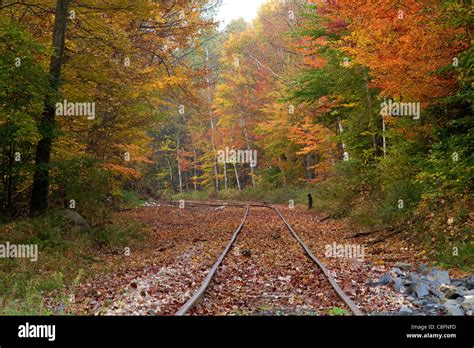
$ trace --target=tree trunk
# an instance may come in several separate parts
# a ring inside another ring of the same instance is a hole
[[[196,193],[197,189],[197,158],[196,151],[195,147],[193,147],[194,157],[194,164],[193,162],[194,168],[194,180],[193,178],[194,190]]]
[[[179,188],[179,193],[182,194],[183,192],[182,174],[181,170],[180,161],[179,148],[180,150],[180,141],[179,136],[178,134],[177,143],[177,166],[178,170]]]
[[[48,206],[49,176],[49,168],[51,156],[51,151],[55,128],[55,104],[52,96],[48,95],[45,100],[45,108],[39,126],[39,130],[41,138],[37,145],[35,163],[35,169],[30,206],[30,213],[34,215],[40,213],[47,212]],[[57,0],[54,26],[53,33],[53,46],[55,50],[54,54],[51,58],[49,76],[50,74],[50,84],[52,92],[58,92],[60,81],[62,63],[64,51],[69,0]]]
[[[14,214],[13,203],[13,168],[15,159],[14,158],[14,146],[11,142],[9,145],[8,159],[8,163],[6,188],[7,192],[6,197],[6,204],[5,211],[10,215]]]
[[[236,163],[233,163],[236,179],[238,190],[241,191],[240,179],[239,178],[237,167]]]
[[[168,166],[170,174],[170,182],[171,186],[169,187],[174,190],[175,190],[174,180],[173,175],[173,171],[170,159],[168,158],[170,157],[166,157],[167,163],[168,161]]]
[[[228,187],[228,183],[227,168],[227,163],[225,160],[223,164],[224,181],[224,188],[226,191]],[[224,142],[223,147],[226,148],[226,144]]]
[[[247,150],[250,151],[251,149],[250,145],[250,141],[246,125],[244,125],[244,133],[247,146]],[[256,188],[255,174],[254,168],[251,164],[250,166],[251,175],[252,187],[255,188]]]
[[[224,189],[227,190],[228,186],[227,168],[227,163],[225,163],[223,164],[224,172]]]
[[[213,160],[214,177],[215,185],[216,190],[219,191],[219,179],[218,174],[219,176],[217,161],[217,151],[215,141],[215,129],[214,118],[211,105],[212,103],[211,88],[210,84],[209,77],[206,77],[207,87],[207,93],[209,113],[210,118],[211,132],[211,143],[215,158]],[[209,56],[209,52],[206,48],[206,68],[208,68]]]
[[[382,117],[382,122],[383,140],[383,153],[385,159],[387,155],[387,150],[386,133],[386,125],[384,117]]]
[[[366,94],[368,105],[369,118],[369,122],[372,128],[372,144],[374,151],[374,155],[377,156],[379,148],[378,148],[376,131],[378,127],[377,128],[377,123],[375,120],[374,122],[373,103],[372,96],[370,92],[369,79],[367,72],[364,72],[364,82]]]
[[[189,192],[189,185],[188,176],[188,172],[185,172],[184,174],[185,178],[186,192]]]
[[[212,111],[210,111],[210,115],[211,133],[211,139],[212,147],[214,154],[213,164],[215,181],[215,187],[218,192],[219,190],[219,179],[218,174],[219,176],[217,161],[217,149],[215,143],[215,136],[214,132],[215,132],[214,118],[212,114]]]

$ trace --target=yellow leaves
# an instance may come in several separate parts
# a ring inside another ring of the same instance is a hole
[[[117,164],[111,163],[105,163],[103,167],[111,172],[111,174],[116,175],[122,175],[129,179],[137,179],[141,177],[141,173],[137,170],[136,169]]]
[[[343,108],[349,109],[357,107],[359,104],[355,102],[351,102],[353,103],[343,103],[339,105]]]

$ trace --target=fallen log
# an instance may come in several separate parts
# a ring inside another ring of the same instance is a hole
[[[360,237],[369,235],[382,231],[388,227],[386,226],[382,226],[384,227],[379,227],[370,229],[365,231],[359,232],[351,236],[345,238],[348,239],[352,239]]]
[[[318,224],[319,223],[323,222],[331,218],[331,215],[329,215],[327,216],[322,219],[318,220]]]
[[[401,233],[404,229],[405,225],[404,226],[400,226],[390,233],[370,241],[366,244],[371,245],[377,244],[384,241],[389,238],[397,234]]]

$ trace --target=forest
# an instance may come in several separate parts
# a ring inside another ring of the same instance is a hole
[[[474,119],[472,115],[474,58],[472,48],[473,14],[471,0],[266,0],[252,23],[238,18],[224,27],[217,21],[221,0],[0,0],[0,246],[0,315],[65,313],[72,314],[110,314],[169,315],[187,300],[185,294],[166,295],[159,310],[130,309],[131,298],[118,300],[117,293],[123,289],[140,290],[141,270],[170,264],[187,253],[182,240],[192,249],[202,244],[201,266],[188,266],[191,272],[209,268],[222,251],[231,234],[240,222],[241,211],[229,205],[252,203],[278,207],[312,249],[335,269],[348,266],[334,265],[326,254],[354,236],[357,254],[369,253],[369,261],[390,271],[396,262],[421,263],[449,271],[453,279],[463,279],[454,291],[472,291],[474,278],[473,213]],[[266,231],[260,236],[248,235],[249,240],[229,253],[245,261],[258,256]],[[12,257],[10,245],[36,245],[37,262]],[[213,301],[193,308],[197,315],[230,314]],[[348,307],[329,297],[325,306],[331,315],[349,315]],[[467,298],[460,314],[473,315],[473,294],[459,294]],[[272,223],[268,236],[277,228],[276,216],[270,218],[257,208],[259,221]],[[343,288],[366,313],[382,309],[358,303],[347,282]],[[318,221],[329,234],[312,244]],[[250,312],[250,302],[235,302],[243,316]],[[114,279],[91,280],[100,272],[113,272]],[[265,262],[275,262],[272,255],[262,251]],[[257,221],[248,223],[255,231],[262,227]],[[147,283],[145,291],[148,297],[155,285]],[[456,304],[445,310],[459,315]],[[206,202],[217,207],[196,208]],[[170,284],[179,281],[165,273]],[[200,281],[206,274],[190,274]],[[220,274],[224,283],[233,276]],[[288,253],[288,262],[298,262]],[[314,267],[302,261],[301,268]],[[238,273],[238,262],[230,268]],[[397,306],[383,311],[399,311]]]

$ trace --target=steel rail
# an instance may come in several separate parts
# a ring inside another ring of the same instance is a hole
[[[261,203],[263,204],[257,203],[241,203],[229,202],[231,203],[225,202],[221,204],[219,203],[208,203],[197,201],[186,201],[184,200],[185,207],[186,206],[196,206],[217,207],[247,207],[245,206],[254,207],[268,207],[268,205]],[[170,205],[179,205],[180,203],[181,202],[172,201],[171,200]]]
[[[249,211],[249,207],[248,204],[245,208],[244,216],[242,222],[234,233],[230,241],[224,251],[212,267],[206,277],[203,281],[198,289],[194,294],[175,314],[175,316],[183,316],[201,300],[210,284],[211,281],[218,268],[230,250],[233,244],[237,238],[245,223],[247,219]]]
[[[316,263],[321,270],[324,274],[339,297],[349,308],[354,315],[359,316],[365,315],[363,313],[356,305],[344,292],[329,271],[325,266],[312,252],[309,248],[298,235],[277,208],[273,206],[268,206],[276,212],[285,224],[290,232],[292,233],[293,237],[297,240],[311,260]]]
[[[348,307],[355,316],[363,316],[364,314],[344,292],[326,267],[312,252],[295,231],[276,207],[272,205],[256,204],[247,204],[247,205],[235,203],[229,204],[216,204],[200,202],[186,202],[186,205],[193,206],[231,206],[244,207],[246,208],[243,220],[233,236],[231,240],[222,254],[213,266],[199,288],[189,300],[176,312],[175,316],[184,316],[189,310],[195,306],[204,295],[215,273],[234,243],[243,227],[247,219],[250,206],[268,208],[274,210],[286,226],[293,236],[303,248],[307,255],[321,270],[339,297]]]

